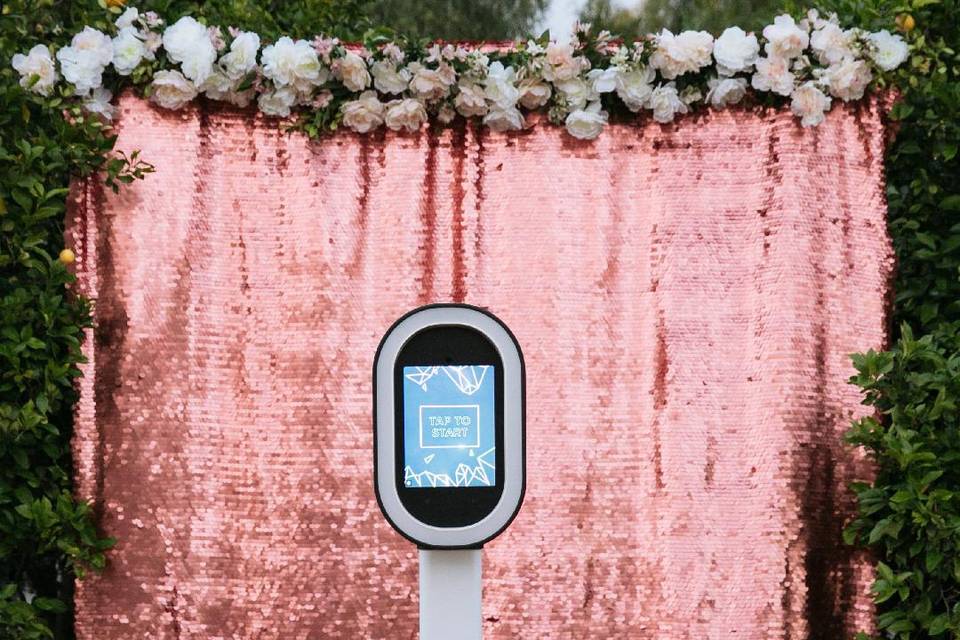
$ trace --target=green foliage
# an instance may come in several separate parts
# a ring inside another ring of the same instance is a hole
[[[547,0],[435,0],[427,3],[417,0],[392,0],[385,2],[373,2],[369,4],[369,15],[372,22],[414,38],[426,37],[432,39],[459,40],[504,40],[523,36],[532,30],[535,22],[547,4]]]
[[[631,6],[626,6],[614,0],[589,0],[580,15],[580,21],[591,23],[595,29],[606,29],[633,41],[646,34],[657,32],[666,27],[675,33],[687,29],[706,30],[717,35],[725,28],[732,25],[738,25],[747,30],[759,31],[785,5],[785,0],[662,0],[649,0],[637,1]]]
[[[908,14],[916,26],[907,36],[915,50],[908,65],[897,71],[894,81],[902,96],[891,115],[898,135],[889,149],[887,163],[889,225],[898,259],[894,321],[904,324],[891,352],[856,355],[857,376],[851,379],[866,391],[866,403],[876,408],[877,416],[856,422],[848,435],[849,442],[866,448],[879,465],[875,482],[856,485],[860,516],[847,528],[847,540],[863,543],[874,549],[880,561],[874,592],[880,605],[879,626],[887,635],[901,639],[960,638],[960,416],[956,405],[960,400],[960,186],[960,162],[957,157],[960,127],[960,3],[956,0],[834,0],[824,8],[838,11],[842,19],[873,29],[894,29],[894,16],[906,27]]]

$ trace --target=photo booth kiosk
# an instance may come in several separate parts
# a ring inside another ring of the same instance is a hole
[[[420,562],[420,640],[481,639],[481,547],[504,531],[519,511],[525,490],[524,365],[519,345],[507,326],[489,312],[468,305],[442,304],[418,308],[403,316],[389,329],[379,345],[374,364],[374,483],[378,502],[386,519],[399,533],[418,546]]]

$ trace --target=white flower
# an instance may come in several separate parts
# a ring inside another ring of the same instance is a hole
[[[822,64],[833,64],[849,57],[854,57],[854,53],[851,47],[854,41],[854,32],[850,30],[844,31],[834,23],[826,22],[821,27],[813,32],[810,39],[811,49],[816,53],[819,60]]]
[[[251,32],[239,32],[231,43],[230,51],[221,57],[219,64],[225,75],[233,80],[237,80],[243,77],[254,69],[257,63],[257,55],[260,45],[260,39],[257,33]]]
[[[665,28],[657,37],[657,46],[650,60],[651,66],[660,70],[664,78],[672,79],[689,72],[694,72],[710,64],[713,45],[713,37],[705,31],[685,31],[675,35]]]
[[[391,42],[383,46],[381,50],[384,56],[395,63],[399,63],[403,61],[405,55],[402,49],[396,44]]]
[[[520,94],[515,84],[516,75],[512,66],[504,67],[501,62],[497,61],[491,64],[485,81],[485,92],[486,98],[500,109],[511,109],[519,99]]]
[[[276,43],[265,47],[260,55],[264,76],[273,81],[278,88],[290,86],[302,94],[308,93],[313,87],[321,85],[326,82],[329,76],[327,69],[323,67],[313,46],[305,40],[294,41],[285,36],[278,39]]]
[[[145,36],[144,42],[146,50],[144,57],[148,60],[155,60],[155,52],[162,46],[162,36],[158,33],[150,31],[145,33]]]
[[[709,91],[707,95],[707,99],[714,108],[721,108],[735,104],[741,101],[745,95],[748,86],[746,78],[712,78],[708,81]]]
[[[219,100],[224,101],[229,100],[229,94],[235,89],[235,82],[219,70],[214,70],[199,88],[206,96],[214,100]]]
[[[731,76],[738,72],[746,71],[756,62],[759,51],[759,44],[757,38],[754,34],[747,34],[740,27],[734,26],[726,29],[714,42],[713,55],[717,63],[718,73],[722,76]]]
[[[478,85],[467,82],[461,82],[459,85],[459,91],[454,100],[454,104],[456,111],[466,117],[481,116],[485,115],[488,111],[484,89]]]
[[[115,25],[119,31],[133,27],[133,23],[139,19],[139,12],[137,8],[133,7],[129,7],[115,20]]]
[[[898,35],[892,35],[886,30],[868,34],[867,39],[873,46],[869,53],[874,62],[883,70],[888,71],[895,69],[907,59],[909,52],[909,48],[906,42]]]
[[[163,46],[170,60],[180,63],[183,75],[198,84],[202,84],[206,78],[212,71],[214,62],[217,54],[206,27],[190,16],[184,16],[164,31],[162,38]]]
[[[449,86],[448,79],[438,70],[428,68],[415,63],[408,66],[413,73],[413,76],[409,84],[410,91],[416,97],[424,101],[433,101],[438,100],[446,96],[449,91]]]
[[[182,108],[198,95],[197,87],[179,71],[162,70],[155,73],[150,87],[151,91],[150,99],[164,108],[176,110]]]
[[[380,92],[390,94],[396,94],[401,93],[407,89],[411,78],[411,74],[406,68],[398,69],[394,63],[386,60],[382,60],[374,63],[371,70],[374,80],[374,85]]]
[[[112,93],[102,87],[98,87],[89,94],[83,98],[82,106],[87,112],[101,115],[107,120],[112,120],[115,110],[111,103]]]
[[[427,113],[422,103],[412,98],[394,100],[386,104],[385,124],[389,129],[397,131],[403,129],[409,132],[414,132],[418,131],[422,124],[427,121]]]
[[[520,94],[519,102],[524,108],[532,110],[539,108],[546,104],[550,99],[552,92],[550,85],[535,78],[527,78],[518,85],[518,89]]]
[[[575,78],[560,83],[555,86],[558,92],[565,98],[567,106],[571,110],[583,109],[589,103],[599,99],[599,95],[593,88],[592,84],[580,78]]]
[[[816,126],[824,120],[824,113],[831,107],[831,98],[822,92],[813,81],[808,81],[799,86],[793,93],[791,97],[791,110],[796,116],[801,118],[801,126],[806,127]]]
[[[620,74],[617,80],[617,94],[627,107],[633,112],[638,112],[648,101],[653,91],[652,83],[656,74],[652,68],[647,67]]]
[[[588,80],[592,83],[594,91],[598,93],[607,93],[612,92],[616,89],[619,75],[620,75],[620,69],[616,67],[610,67],[606,69],[592,69],[587,75]]]
[[[441,107],[437,114],[437,120],[443,124],[448,124],[454,120],[457,115],[457,111],[448,103],[444,103]]]
[[[792,94],[795,78],[790,69],[790,65],[787,59],[777,56],[771,56],[766,58],[760,58],[756,63],[756,71],[752,77],[751,82],[753,88],[759,91],[770,91],[785,96]]]
[[[768,41],[765,46],[765,50],[768,55],[786,58],[792,58],[800,55],[809,44],[809,37],[806,31],[798,26],[790,15],[785,14],[775,17],[774,24],[766,26],[763,30],[763,35]]]
[[[86,26],[83,31],[74,36],[70,46],[60,49],[57,53],[57,58],[61,64],[61,70],[65,79],[74,85],[78,93],[88,93],[93,89],[100,86],[102,82],[102,73],[105,68],[113,59],[113,48],[111,40],[108,36],[93,28]]]
[[[278,117],[286,117],[290,115],[292,106],[297,102],[297,91],[291,86],[287,86],[278,88],[271,92],[261,94],[258,99],[258,107],[261,112],[267,115]]]
[[[371,81],[371,77],[367,67],[366,61],[356,53],[348,51],[344,56],[336,62],[336,73],[338,78],[349,91],[356,92],[361,91],[367,88]]]
[[[37,44],[26,55],[20,54],[15,54],[12,59],[12,66],[20,75],[20,86],[24,88],[45,96],[49,96],[57,79],[57,75],[54,63],[47,45]]]
[[[502,132],[522,129],[525,124],[524,118],[519,110],[513,106],[503,108],[495,106],[484,118],[482,122],[486,126],[495,131]]]
[[[359,133],[365,133],[375,129],[382,125],[384,121],[384,105],[380,101],[375,91],[369,90],[363,92],[358,99],[345,102],[341,107],[344,125]]]
[[[571,112],[567,117],[565,121],[565,127],[568,133],[579,139],[588,140],[595,139],[602,131],[608,119],[608,114],[604,111],[602,111],[600,102],[593,102],[584,109],[579,109]]]
[[[688,112],[688,107],[680,98],[675,86],[672,82],[665,85],[659,85],[654,89],[648,102],[648,106],[653,112],[653,119],[660,123],[668,123],[672,121],[677,113],[683,114]]]
[[[581,69],[582,62],[574,56],[574,47],[568,43],[551,42],[546,48],[545,59],[546,63],[543,70],[543,78],[552,82],[559,82],[569,80],[577,76]]]
[[[117,73],[124,76],[131,74],[147,53],[145,45],[132,28],[125,28],[112,40],[113,54],[113,66]]]
[[[845,101],[856,100],[862,98],[865,90],[872,78],[872,74],[866,62],[862,60],[844,59],[826,69],[822,77],[823,81],[827,83],[831,94]]]

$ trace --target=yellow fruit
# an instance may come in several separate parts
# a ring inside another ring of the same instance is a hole
[[[106,5],[110,8],[119,7],[123,7],[126,3],[127,0],[106,0]]]
[[[895,22],[899,30],[907,33],[913,30],[916,26],[915,19],[909,14],[899,14],[896,19]]]
[[[59,255],[59,259],[63,264],[67,265],[73,263],[75,260],[75,254],[70,248],[66,248],[61,251]]]

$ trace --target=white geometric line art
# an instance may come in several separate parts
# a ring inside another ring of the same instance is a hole
[[[467,395],[472,395],[479,390],[482,385],[485,375],[490,366],[488,365],[481,365],[477,366],[447,366],[443,367],[443,371],[461,392]]]
[[[437,365],[432,367],[416,367],[416,372],[406,373],[405,377],[417,385],[420,386],[423,391],[427,391],[427,387],[426,382],[432,378],[437,372],[439,368]]]
[[[434,459],[435,455],[436,454],[430,454],[424,457],[424,461],[427,465],[428,464]]]
[[[458,464],[452,479],[447,473],[436,473],[426,470],[416,474],[409,465],[405,466],[404,474],[405,486],[410,487],[455,487],[478,486],[493,486],[494,482],[490,474],[494,472],[494,465],[485,458],[493,458],[496,448],[492,448],[476,457],[478,464],[472,467],[464,463]]]

